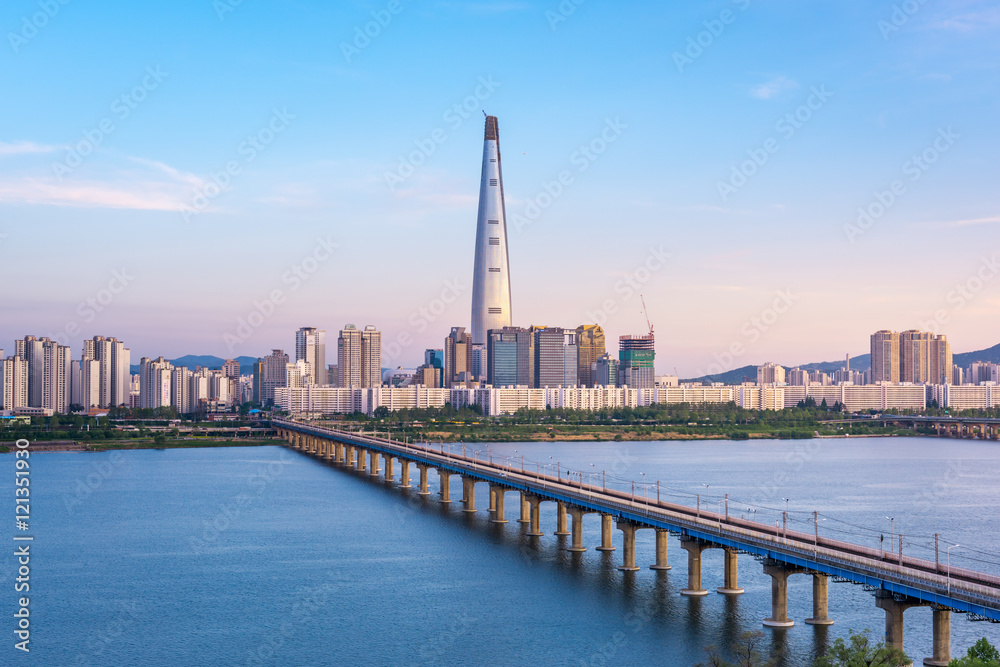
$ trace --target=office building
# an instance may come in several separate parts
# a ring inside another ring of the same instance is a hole
[[[603,329],[598,325],[581,325],[576,330],[578,354],[578,385],[586,387],[596,386],[593,375],[593,366],[596,361],[607,352],[606,347],[606,338]]]
[[[273,349],[271,355],[259,360],[261,369],[259,382],[261,405],[269,405],[274,403],[274,390],[279,387],[285,387],[287,366],[290,357],[279,349]],[[192,391],[192,402],[196,402],[193,389]]]
[[[470,365],[471,349],[471,338],[464,327],[453,327],[444,342],[444,388],[450,388],[457,383],[467,383],[471,381]]]
[[[619,343],[619,366],[620,385],[638,389],[654,389],[655,370],[654,365],[655,358],[654,341],[654,335],[650,333],[642,336],[626,335],[620,336]]]
[[[530,341],[531,333],[527,329],[515,327],[506,327],[489,331],[487,342],[487,384],[494,387],[521,386],[529,386],[531,381],[529,359]]]

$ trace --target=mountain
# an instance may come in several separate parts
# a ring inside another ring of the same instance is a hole
[[[681,380],[685,382],[721,382],[727,384],[740,384],[746,379],[755,382],[757,377],[757,365],[749,365],[722,373],[704,376],[688,380]],[[953,355],[953,363],[964,368],[977,361],[996,363],[1000,363],[1000,343],[987,349]],[[822,371],[830,374],[844,367],[844,359],[835,361],[810,363],[797,365],[800,369]],[[851,370],[862,371],[870,368],[870,353],[851,357]],[[794,367],[785,364],[786,369]]]
[[[186,355],[175,359],[167,360],[175,366],[183,366],[193,370],[198,366],[202,366],[211,369],[221,369],[225,359],[210,355]],[[239,356],[234,359],[240,364],[240,371],[241,375],[252,375],[253,371],[253,365],[258,359],[254,357],[244,356]],[[132,364],[130,368],[132,374],[138,374],[140,371],[140,364]]]

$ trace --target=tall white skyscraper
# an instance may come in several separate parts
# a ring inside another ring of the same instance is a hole
[[[338,378],[340,387],[353,389],[362,387],[361,381],[362,351],[361,332],[352,324],[347,324],[340,332],[338,339]]]
[[[320,385],[326,385],[325,368],[326,370],[325,330],[312,327],[302,327],[296,333],[295,359],[307,362],[312,366],[313,384]]]
[[[499,141],[498,122],[496,116],[487,116],[486,120],[476,238],[472,297],[471,344],[486,346],[489,330],[511,326],[511,301],[506,221]]]

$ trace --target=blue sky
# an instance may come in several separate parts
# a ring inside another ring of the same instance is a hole
[[[500,118],[515,323],[572,326],[598,320],[612,338],[646,329],[637,293],[643,293],[657,334],[658,371],[685,375],[771,360],[791,364],[864,353],[874,329],[932,328],[949,336],[956,353],[994,345],[1000,299],[997,176],[1000,7],[983,1],[895,2],[554,2],[197,2],[149,3],[11,0],[0,7],[0,258],[3,268],[2,347],[28,333],[59,336],[79,351],[82,337],[113,334],[127,341],[135,356],[263,355],[273,347],[293,348],[294,329],[374,324],[384,330],[385,366],[416,366],[425,347],[439,347],[450,326],[468,325],[483,109]],[[569,183],[553,198],[546,189],[563,171]]]

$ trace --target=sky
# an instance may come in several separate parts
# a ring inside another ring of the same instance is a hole
[[[691,376],[770,361],[791,365],[866,353],[872,331],[917,328],[947,334],[956,353],[998,344],[999,268],[1000,5],[977,0],[883,1],[541,2],[359,2],[199,0],[153,3],[52,0],[9,0],[0,5],[0,348],[27,334],[53,337],[80,351],[87,336],[118,336],[139,356],[261,356],[278,347],[293,352],[295,329],[312,325],[328,330],[328,362],[335,362],[336,332],[349,322],[383,331],[383,367],[417,366],[425,348],[440,347],[451,326],[469,326],[484,111],[500,119],[515,326],[602,324],[614,353],[618,335],[647,333],[646,314],[655,329],[658,372]]]

